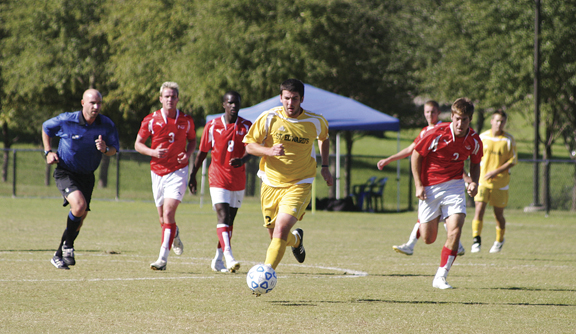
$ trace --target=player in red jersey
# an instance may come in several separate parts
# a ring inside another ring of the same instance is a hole
[[[158,260],[150,265],[152,270],[165,270],[169,252],[172,247],[177,255],[182,254],[183,245],[179,237],[179,232],[175,219],[176,210],[186,191],[186,182],[188,174],[188,162],[195,149],[196,141],[196,136],[194,123],[191,117],[179,111],[177,105],[179,98],[179,86],[173,82],[164,82],[160,89],[160,100],[162,108],[146,116],[142,122],[135,143],[135,149],[140,153],[151,157],[151,171],[153,194],[158,212],[160,224],[162,228],[162,238],[160,252]],[[151,147],[146,146],[146,141],[151,136]]]
[[[199,148],[189,180],[189,186],[191,193],[195,194],[197,190],[196,175],[207,155],[210,150],[212,159],[209,169],[209,180],[212,203],[217,215],[217,235],[219,240],[215,257],[212,261],[211,268],[215,271],[227,271],[234,272],[239,269],[240,263],[234,259],[231,247],[231,242],[234,219],[243,201],[246,181],[246,174],[244,165],[250,157],[246,152],[244,143],[242,142],[252,123],[238,115],[241,105],[241,97],[239,93],[234,91],[229,91],[223,97],[224,115],[209,122],[205,126]],[[223,261],[223,255],[226,261],[226,267]]]
[[[427,131],[432,129],[441,122],[439,118],[440,111],[438,102],[429,99],[424,105],[424,115],[428,125],[422,129],[418,136],[413,143],[399,152],[387,158],[380,160],[377,164],[378,169],[381,170],[390,163],[407,157],[411,155],[415,146],[416,141],[424,136]],[[420,237],[419,227],[421,222],[417,221],[414,226],[407,243],[400,245],[394,245],[393,248],[396,252],[407,255],[413,255],[415,245]],[[458,255],[465,255],[465,249],[461,243],[459,243]],[[467,178],[466,173],[465,176]]]
[[[457,255],[461,233],[466,214],[466,201],[464,188],[472,198],[477,193],[481,159],[483,154],[482,143],[477,133],[469,126],[474,112],[474,107],[470,100],[465,98],[459,98],[452,105],[451,123],[442,123],[426,133],[423,137],[417,140],[412,156],[411,164],[415,183],[416,195],[419,199],[419,220],[421,224],[419,229],[422,237],[426,244],[431,244],[436,240],[438,232],[438,224],[441,219],[446,219],[447,237],[441,255],[441,262],[433,281],[433,287],[443,289],[453,288],[445,281],[448,273]],[[470,173],[471,181],[466,187],[463,179],[464,167],[464,161],[470,157]]]

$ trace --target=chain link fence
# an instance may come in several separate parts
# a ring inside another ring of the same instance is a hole
[[[381,171],[376,168],[376,163],[383,157],[353,155],[351,159],[351,170],[349,174],[345,170],[346,155],[341,157],[341,174],[339,180],[340,198],[346,197],[355,185],[364,183],[371,177],[389,177],[384,190],[384,207],[386,211],[411,210],[417,208],[417,201],[415,197],[408,158],[388,165]],[[95,173],[97,185],[94,190],[93,198],[112,200],[152,200],[149,162],[151,157],[144,156],[132,150],[121,150],[118,154],[104,161]],[[59,197],[60,193],[56,189],[52,175],[55,166],[46,166],[43,151],[35,149],[4,149],[0,157],[2,167],[2,179],[0,183],[0,197]],[[545,175],[549,174],[549,205],[551,210],[573,210],[576,206],[576,162],[569,160],[538,161],[541,176],[540,181],[541,188],[540,195],[542,206],[546,203],[544,199],[547,192]],[[508,208],[521,209],[533,205],[533,184],[534,162],[530,160],[520,160],[518,164],[511,169],[511,179]],[[252,158],[247,165],[247,196],[259,196],[260,181],[255,175],[258,167],[259,158]],[[330,190],[323,181],[318,168],[316,198],[324,198],[336,193],[336,186]],[[207,177],[206,175],[203,201],[210,203]],[[184,202],[197,202],[201,199],[200,195],[192,196],[186,195]],[[330,166],[333,176],[336,177],[334,168],[336,156],[332,156]],[[107,168],[107,178],[101,175],[101,170]],[[198,187],[202,186],[200,172],[198,172]]]

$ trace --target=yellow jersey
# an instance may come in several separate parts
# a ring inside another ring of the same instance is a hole
[[[485,176],[488,171],[494,170],[506,163],[509,162],[516,164],[518,159],[517,155],[516,144],[513,136],[506,132],[499,136],[493,136],[491,130],[483,132],[480,136],[483,144],[483,155],[481,163],[480,185],[489,189],[507,189],[510,181],[510,174],[508,169],[489,180],[485,180]]]
[[[277,144],[283,144],[285,156],[263,156],[260,161],[258,176],[268,185],[272,187],[288,187],[295,184],[312,183],[316,173],[316,155],[314,143],[316,139],[323,141],[328,139],[328,122],[323,116],[302,109],[301,114],[296,118],[290,118],[285,113],[284,108],[279,106],[262,113],[250,128],[243,141],[245,143],[257,143],[267,147],[271,147]]]

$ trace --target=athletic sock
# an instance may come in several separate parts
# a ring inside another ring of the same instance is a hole
[[[273,269],[277,269],[276,268],[282,259],[284,255],[286,248],[286,241],[279,238],[273,238],[268,248],[265,263],[271,265]]]
[[[418,220],[416,224],[415,224],[413,229],[410,235],[409,239],[407,243],[408,245],[414,247],[420,236],[420,230],[419,232],[420,223]]]
[[[176,224],[171,224],[163,223],[162,226],[162,238],[159,257],[158,259],[166,262],[171,248],[176,231]]]
[[[481,220],[473,220],[472,223],[472,227],[473,237],[481,236],[481,234],[483,226],[483,221]]]
[[[73,248],[75,239],[78,234],[77,231],[82,221],[82,217],[77,217],[73,215],[71,211],[70,210],[67,219],[67,226],[66,228],[67,232],[65,232],[66,236],[65,241],[67,247],[69,248]]]
[[[222,248],[217,248],[216,252],[215,257],[214,259],[220,261],[221,261],[223,257],[223,253]]]
[[[503,242],[504,239],[505,229],[501,229],[498,227],[496,227],[496,241],[501,242]]]
[[[289,233],[286,243],[286,247],[290,246],[291,247],[298,247],[300,243],[300,238],[296,238],[296,237],[293,233]]]
[[[440,266],[437,272],[436,277],[440,276],[447,277],[449,271],[451,267],[457,256],[458,250],[451,250],[444,246],[441,253],[441,261]]]
[[[217,236],[219,240],[219,246],[225,251],[230,250],[230,229],[228,225],[224,224],[217,224]]]

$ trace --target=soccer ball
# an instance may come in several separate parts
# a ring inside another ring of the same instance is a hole
[[[270,265],[259,264],[252,267],[249,271],[247,275],[247,285],[256,295],[265,294],[271,291],[275,287],[277,282],[277,278],[276,274],[274,270]]]

